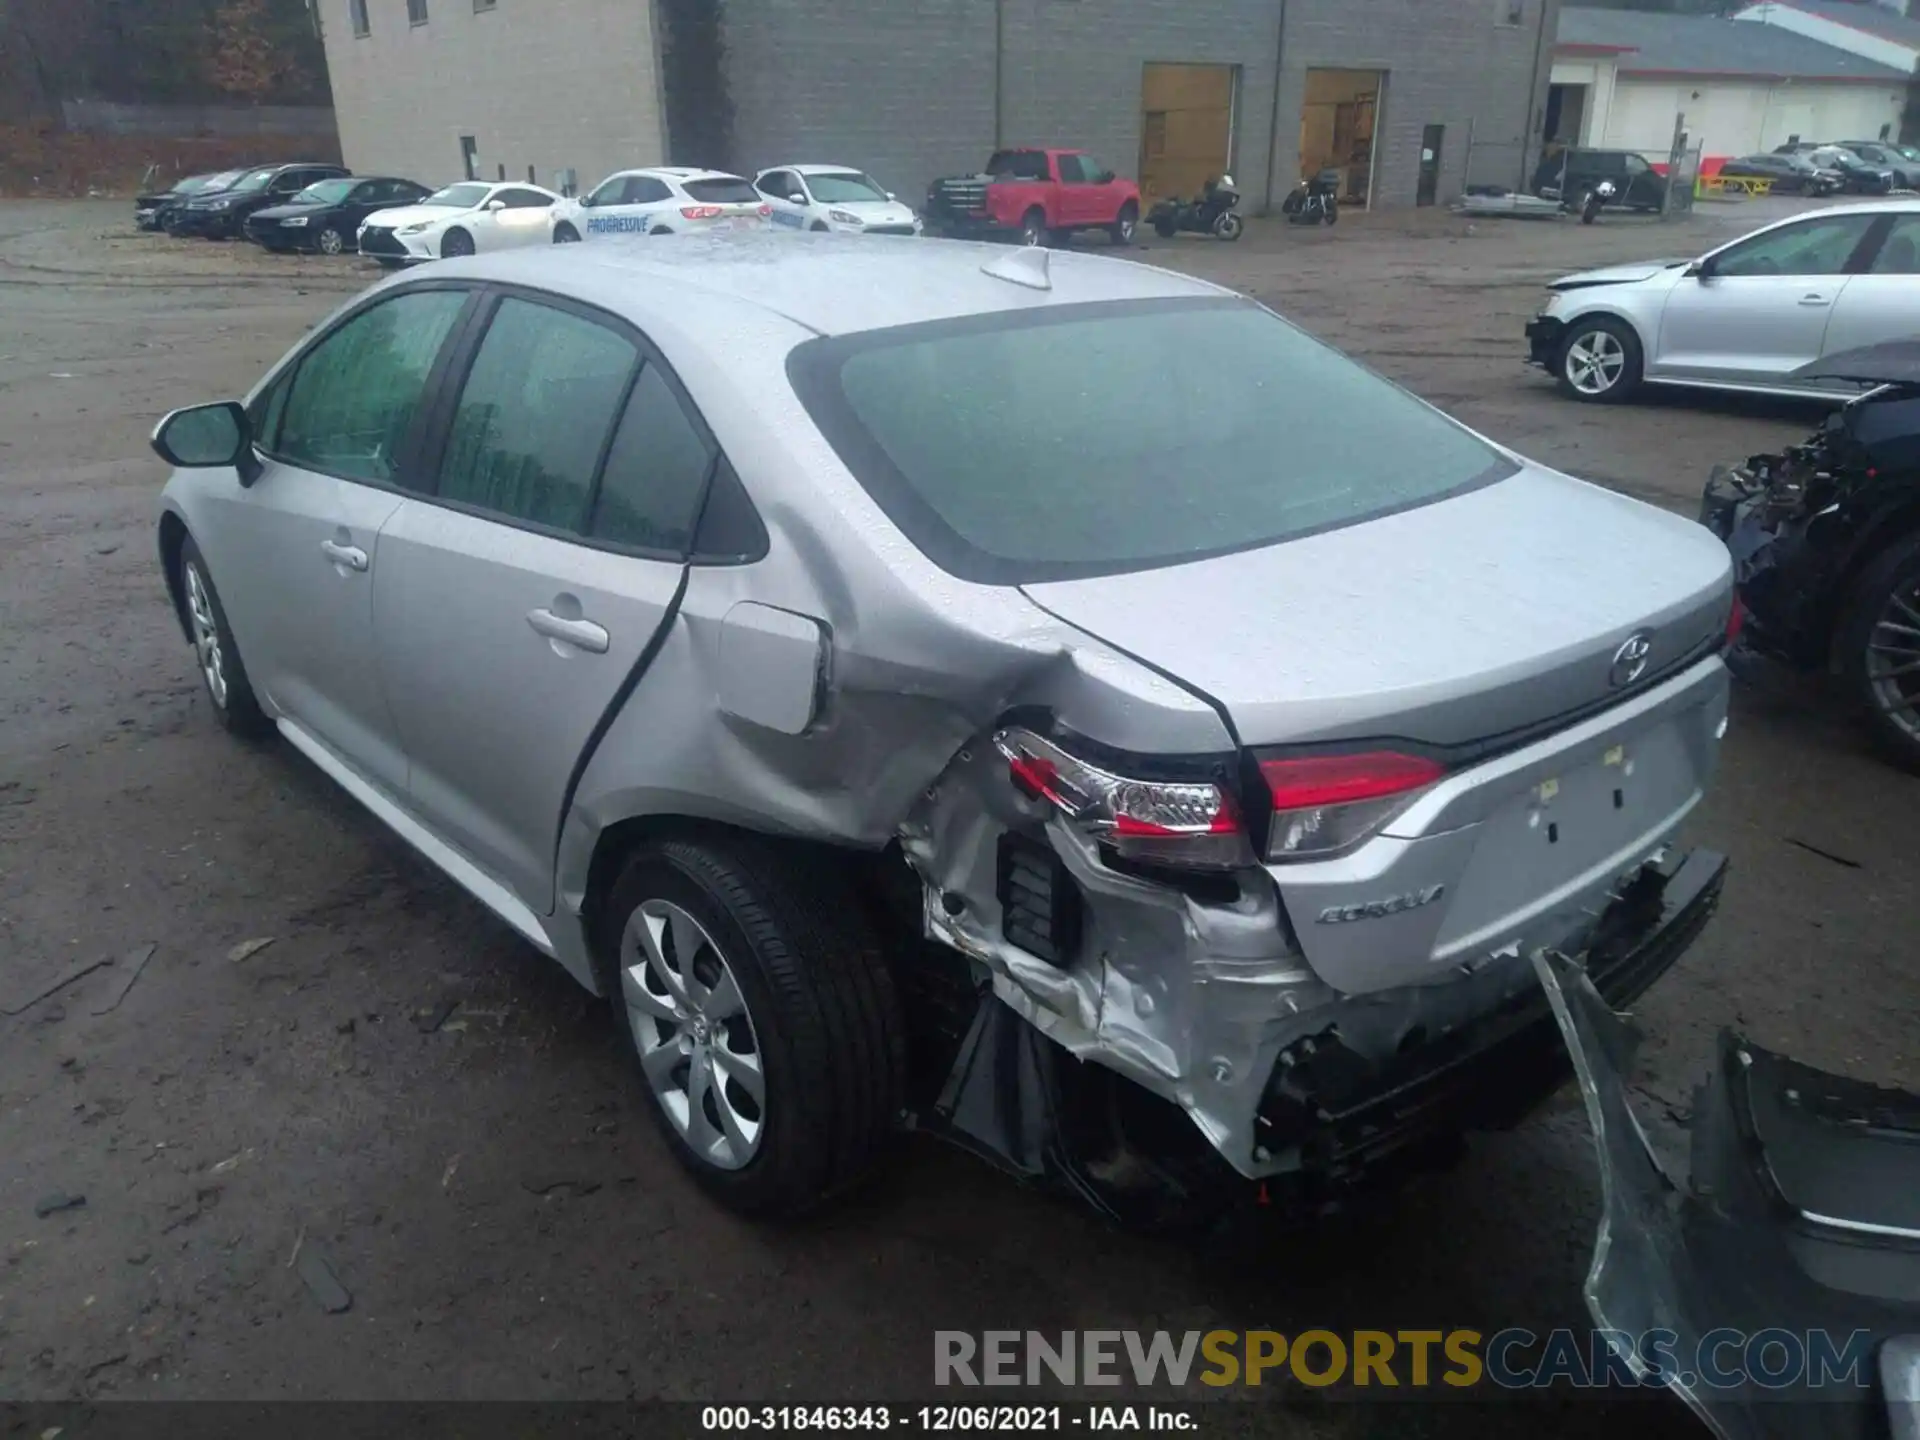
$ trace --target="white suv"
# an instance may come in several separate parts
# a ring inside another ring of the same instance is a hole
[[[623,171],[609,177],[584,198],[565,200],[553,208],[552,235],[554,243],[574,243],[596,237],[624,234],[655,235],[699,230],[717,226],[732,228],[765,224],[770,207],[746,179],[726,172],[676,167],[656,167]]]

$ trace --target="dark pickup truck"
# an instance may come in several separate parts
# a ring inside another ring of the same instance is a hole
[[[996,152],[980,174],[936,180],[929,189],[925,213],[926,224],[941,233],[958,237],[1017,236],[1026,246],[1060,242],[1077,230],[1105,230],[1116,244],[1131,244],[1141,212],[1138,185],[1122,178],[1083,151],[1055,149],[1010,149]]]

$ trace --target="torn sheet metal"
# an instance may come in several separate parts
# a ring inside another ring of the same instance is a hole
[[[1625,1078],[1639,1037],[1606,1004],[1578,962],[1543,951],[1533,961],[1572,1057],[1596,1144],[1604,1206],[1584,1296],[1597,1327],[1628,1339],[1620,1353],[1642,1384],[1666,1384],[1723,1440],[1787,1440],[1920,1434],[1913,1357],[1920,1352],[1920,1227],[1908,1227],[1920,1199],[1920,1097],[1821,1073],[1723,1033],[1716,1069],[1693,1106],[1691,1174],[1682,1185],[1660,1165],[1626,1097]],[[1707,1375],[1700,1363],[1769,1330],[1802,1347],[1803,1364],[1782,1366],[1771,1380],[1730,1365]],[[1644,1342],[1662,1332],[1673,1339],[1663,1354]],[[1809,1212],[1815,1201],[1838,1213]]]

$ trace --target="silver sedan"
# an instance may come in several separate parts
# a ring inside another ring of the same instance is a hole
[[[1920,200],[1889,200],[1835,207],[1781,221],[1695,259],[1669,259],[1622,265],[1563,277],[1550,285],[1550,299],[1526,329],[1532,361],[1553,373],[1565,393],[1582,402],[1622,402],[1647,384],[1796,395],[1845,395],[1859,392],[1794,379],[1793,372],[1827,354],[1920,334]]]
[[[1527,957],[1544,946],[1582,954],[1609,999],[1628,1000],[1678,959],[1714,905],[1723,862],[1671,844],[1708,782],[1725,722],[1729,558],[1702,527],[1523,462],[1245,299],[1188,278],[1097,256],[910,239],[732,235],[552,248],[450,262],[371,290],[315,330],[246,397],[168,416],[154,445],[175,466],[158,523],[160,561],[216,715],[235,733],[274,732],[584,986],[610,997],[674,1154],[723,1201],[758,1214],[803,1209],[851,1181],[907,1119],[1133,1218],[1189,1221],[1266,1183],[1302,1200],[1529,1106],[1554,1088],[1556,1031]]]

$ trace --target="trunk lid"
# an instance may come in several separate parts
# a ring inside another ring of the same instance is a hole
[[[1634,500],[1549,471],[1531,467],[1485,488],[1380,518],[1228,556],[1129,574],[1025,585],[1028,597],[1061,619],[1174,678],[1219,705],[1246,746],[1387,737],[1454,748],[1529,729],[1624,697],[1703,651],[1723,634],[1731,603],[1731,567],[1725,547],[1704,528]]]

